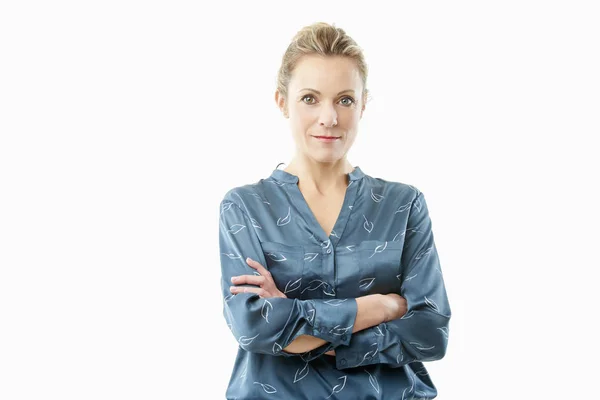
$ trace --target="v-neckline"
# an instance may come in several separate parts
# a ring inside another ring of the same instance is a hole
[[[335,247],[342,236],[348,221],[355,201],[358,188],[358,181],[365,175],[357,165],[348,175],[349,182],[345,193],[343,203],[330,235],[328,236],[316,217],[298,186],[299,178],[295,175],[280,169],[273,170],[272,178],[284,183],[283,187],[288,190],[295,205],[304,219],[309,225],[322,246],[327,247],[331,244]]]

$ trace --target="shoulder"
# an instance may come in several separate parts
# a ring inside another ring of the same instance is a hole
[[[423,197],[423,195],[420,189],[414,184],[404,182],[366,175],[365,178],[366,187],[374,188],[378,188],[386,193],[387,196],[391,196],[398,199],[401,199],[406,202],[413,202]]]
[[[232,203],[240,207],[242,206],[243,198],[250,193],[250,189],[253,184],[247,184],[238,186],[227,189],[221,198],[221,203]]]
[[[259,181],[232,187],[225,191],[221,198],[221,205],[230,205],[232,204],[237,206],[243,210],[247,210],[247,202],[254,197],[262,200],[265,189],[264,179],[260,179]]]

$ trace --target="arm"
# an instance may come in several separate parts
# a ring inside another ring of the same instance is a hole
[[[406,299],[394,293],[385,295],[373,294],[356,298],[357,308],[356,320],[352,330],[353,333],[378,325],[382,322],[389,321],[400,317],[406,313]],[[286,298],[285,294],[278,289],[269,271],[259,263],[251,259],[247,259],[248,266],[256,269],[258,275],[245,275],[232,277],[232,281],[236,286],[230,286],[231,293],[253,293],[258,295],[262,298]],[[323,345],[334,346],[314,336],[302,335],[293,340],[283,351],[295,354],[309,352]],[[334,350],[324,353],[335,356]],[[325,302],[329,304],[330,300]]]
[[[371,327],[376,326],[386,320],[386,314],[383,301],[385,295],[374,294],[356,298],[357,308],[357,313],[355,323],[352,330],[352,334]],[[309,351],[328,343],[316,337],[310,336],[301,336],[296,339],[288,346],[284,350],[291,353],[301,353]]]
[[[428,209],[423,193],[420,191],[411,205],[407,226],[405,241],[402,259],[403,270],[401,278],[403,282],[399,294],[407,300],[407,312],[402,317],[352,335],[352,339],[349,345],[335,345],[335,352],[337,368],[342,369],[365,365],[382,363],[398,367],[414,361],[432,361],[440,359],[446,354],[451,313],[432,230]]]
[[[239,206],[226,196],[221,203],[219,238],[221,258],[221,286],[223,298],[223,313],[228,326],[241,347],[247,351],[280,356],[294,356],[296,351],[301,352],[321,346],[315,357],[321,354],[333,345],[348,345],[352,332],[382,322],[373,318],[376,314],[364,316],[375,309],[378,297],[376,294],[368,300],[363,300],[359,303],[354,299],[350,299],[334,307],[326,303],[326,300],[308,300],[290,299],[281,297],[263,298],[254,293],[244,292],[237,294],[230,294],[231,277],[240,275],[251,274],[255,271],[245,263],[247,256],[267,266],[260,242],[252,220]]]

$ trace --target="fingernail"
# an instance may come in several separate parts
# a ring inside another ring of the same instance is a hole
[[[230,291],[233,292],[237,290],[237,287],[233,286],[230,286]]]
[[[248,262],[254,261],[252,259],[248,257],[246,260]]]
[[[237,278],[238,277],[232,277],[231,280],[233,282],[235,282]]]

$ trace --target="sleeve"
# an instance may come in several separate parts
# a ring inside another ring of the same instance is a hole
[[[308,361],[318,357],[335,346],[349,344],[357,313],[357,304],[355,299],[334,307],[325,303],[325,300],[305,300],[285,298],[261,298],[256,294],[250,293],[230,294],[231,277],[256,273],[245,261],[248,256],[266,267],[267,265],[254,222],[237,204],[224,198],[221,204],[219,239],[221,270],[221,284],[223,303],[223,314],[229,328],[241,347],[246,351],[286,357],[299,356]],[[295,339],[302,334],[324,339],[327,343],[307,353],[295,354],[282,351]]]
[[[402,282],[399,294],[407,300],[407,312],[403,317],[354,333],[349,345],[335,346],[337,368],[342,369],[373,364],[387,364],[393,367],[398,367],[414,361],[433,361],[443,358],[447,348],[451,310],[447,296],[427,205],[423,193],[419,191],[410,208],[401,262],[403,266],[400,278]]]

